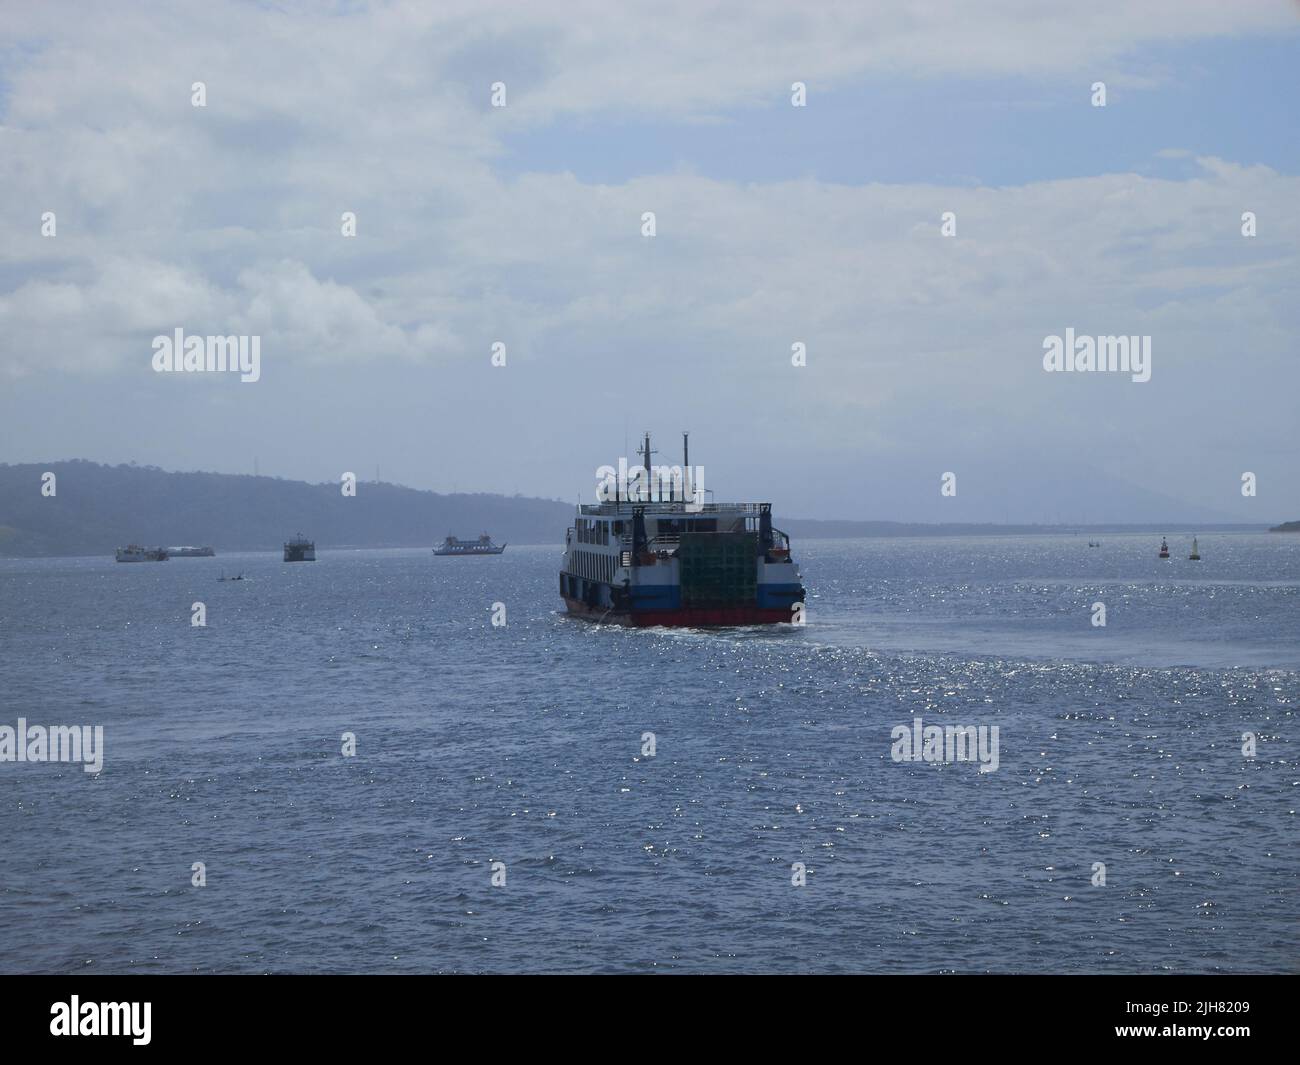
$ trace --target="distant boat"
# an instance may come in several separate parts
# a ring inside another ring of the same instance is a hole
[[[1094,541],[1090,540],[1088,543],[1088,548],[1098,548],[1101,546],[1099,541]]]
[[[1198,547],[1197,538],[1194,536],[1191,554],[1189,556],[1189,560],[1201,560]]]
[[[213,557],[215,553],[214,549],[210,546],[175,546],[167,548],[171,557]]]
[[[116,548],[116,562],[166,561],[169,557],[167,549],[162,547],[147,548],[136,544],[132,544],[122,548]]]
[[[242,573],[236,576],[226,577],[223,571],[218,580],[222,582],[229,581],[241,581],[245,579]]]
[[[283,558],[284,562],[316,561],[315,542],[307,539],[299,532],[295,538],[283,544]]]
[[[499,546],[495,545],[488,534],[484,533],[476,540],[461,540],[454,536],[448,535],[440,546],[433,550],[433,554],[441,556],[457,556],[498,555],[503,553],[507,545],[504,543]]]
[[[1169,549],[1166,540],[1163,536],[1158,557],[1162,559],[1166,559],[1170,557]]]

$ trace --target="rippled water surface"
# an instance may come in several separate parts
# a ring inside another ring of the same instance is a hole
[[[108,559],[0,560],[0,724],[103,724],[106,763],[97,777],[74,765],[0,763],[0,970],[54,972],[185,971],[1295,971],[1300,968],[1294,707],[1300,687],[1300,537],[1205,535],[1198,564],[1178,537],[1161,563],[1152,537],[985,538],[795,542],[809,594],[807,625],[718,631],[604,629],[557,614],[558,548],[511,548],[500,558],[436,559],[427,551],[329,551],[313,564],[287,565],[268,553],[123,566]],[[920,716],[926,723],[999,726],[1000,768],[893,762],[890,729]],[[207,628],[189,625],[194,601],[206,603]],[[492,603],[505,603],[508,625],[491,626]],[[206,887],[191,886],[193,862],[206,863]],[[342,733],[356,734],[356,757],[341,755]],[[1244,732],[1257,736],[1257,757],[1242,756]],[[643,732],[655,733],[656,756],[642,756]],[[505,887],[490,884],[496,861],[505,863]],[[1091,624],[1096,602],[1106,604],[1106,627]],[[802,862],[808,884],[792,886],[792,865]],[[1106,864],[1106,886],[1092,886],[1096,862]]]

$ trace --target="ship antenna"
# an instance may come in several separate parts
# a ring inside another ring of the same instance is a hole
[[[690,490],[691,478],[691,474],[689,460],[689,431],[683,431],[683,474],[682,485],[683,501],[686,501],[687,494]]]
[[[639,453],[643,455],[643,463],[646,476],[646,481],[647,489],[646,498],[649,499],[652,487],[651,474],[651,456],[658,452],[651,449],[651,440],[649,431],[646,431],[643,446]]]

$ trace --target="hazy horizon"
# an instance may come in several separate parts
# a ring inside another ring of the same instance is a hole
[[[599,465],[635,458],[641,433],[652,431],[659,464],[680,463],[682,429],[716,499],[769,498],[782,513],[824,519],[1010,523],[1279,522],[1300,514],[1294,339],[1300,322],[1300,73],[1297,5],[1101,1],[1078,11],[1003,0],[976,8],[844,3],[797,14],[784,5],[618,11],[597,6],[349,5],[336,11],[184,2],[159,11],[7,6],[0,32],[0,225],[0,462],[87,460],[334,481],[345,471],[422,489],[589,500]],[[259,376],[155,372],[153,341],[179,328],[189,335],[259,337]],[[1071,330],[1083,337],[1150,337],[1150,380],[1125,373],[1045,372],[1044,345]]]
[[[1293,518],[1270,518],[1262,521],[1198,520],[1173,517],[1143,521],[1079,521],[1064,515],[1049,521],[981,521],[941,520],[928,522],[894,518],[884,513],[872,518],[850,518],[838,515],[814,516],[785,511],[777,506],[776,513],[781,520],[828,526],[878,523],[905,526],[957,526],[986,525],[993,527],[1039,527],[1050,529],[1106,530],[1145,532],[1162,527],[1172,531],[1187,528],[1254,530],[1300,520]],[[35,483],[47,468],[60,476],[60,467],[78,463],[88,463],[110,469],[119,465],[171,475],[192,475],[245,476],[284,481],[313,488],[334,488],[338,482],[331,480],[309,481],[288,477],[266,470],[224,473],[220,471],[196,469],[169,469],[152,464],[129,462],[118,464],[99,463],[85,458],[53,459],[43,463],[0,463],[0,470],[23,467],[31,468]],[[357,475],[357,495],[364,494],[367,485],[380,484],[384,487],[446,496],[484,494],[501,498],[566,505],[594,502],[592,493],[584,494],[580,500],[520,493],[501,493],[472,490],[444,491],[403,484],[384,477],[379,481],[361,471],[350,471]]]

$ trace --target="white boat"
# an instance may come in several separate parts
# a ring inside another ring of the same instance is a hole
[[[462,540],[449,534],[445,539],[443,544],[433,550],[434,555],[445,556],[459,556],[498,555],[503,553],[507,545],[503,543],[499,546],[495,545],[488,534],[484,533],[476,540]]]

